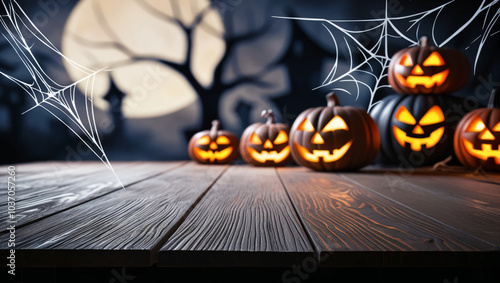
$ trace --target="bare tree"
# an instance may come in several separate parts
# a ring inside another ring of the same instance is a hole
[[[215,68],[212,85],[205,86],[197,79],[191,68],[192,52],[194,47],[193,36],[194,30],[199,27],[210,33],[218,33],[211,26],[203,22],[203,18],[209,11],[213,10],[215,6],[213,2],[199,13],[191,23],[187,24],[179,19],[161,11],[146,1],[136,0],[137,4],[152,16],[166,22],[176,24],[186,34],[187,42],[187,56],[183,63],[179,63],[151,56],[139,55],[122,43],[97,3],[93,5],[94,12],[101,27],[109,37],[110,41],[96,41],[74,34],[70,35],[74,40],[83,46],[102,49],[115,49],[126,55],[126,59],[110,62],[97,62],[101,67],[103,63],[114,69],[142,61],[156,61],[169,67],[181,74],[190,84],[196,92],[202,104],[203,118],[202,128],[209,128],[212,120],[219,118],[220,98],[222,94],[244,84],[249,84],[263,88],[272,88],[272,83],[262,79],[265,73],[282,62],[277,60],[260,71],[252,74],[243,74],[232,56],[237,47],[244,43],[254,41],[271,28],[272,23],[271,14],[265,15],[268,19],[261,24],[257,24],[252,13],[248,14],[246,24],[253,27],[244,33],[238,33],[233,29],[234,19],[229,11],[222,14],[225,30],[222,36],[226,45],[226,51]],[[228,81],[224,79],[224,71],[232,63],[232,69],[236,74],[233,79]],[[175,14],[180,14],[179,1],[173,0],[169,2]],[[113,95],[116,104],[119,105],[124,96]],[[109,91],[119,93],[117,86]],[[122,114],[117,113],[115,119]],[[270,0],[267,5],[272,5]],[[268,6],[265,11],[270,11]],[[111,101],[111,96],[106,100]]]

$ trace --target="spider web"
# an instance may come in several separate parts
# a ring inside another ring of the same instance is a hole
[[[2,0],[3,9],[5,14],[0,15],[0,22],[2,26],[1,34],[19,58],[19,63],[23,64],[28,75],[29,79],[24,80],[0,71],[0,75],[21,87],[22,91],[30,96],[34,104],[31,108],[27,109],[23,114],[39,107],[44,109],[67,127],[73,133],[105,164],[108,169],[112,171],[122,187],[123,185],[116,174],[104,150],[98,134],[93,105],[93,88],[96,77],[102,70],[93,71],[71,60],[65,56],[49,41],[29,18],[18,3],[14,0]],[[46,48],[85,74],[83,78],[69,85],[59,84],[46,73],[37,55],[34,51],[34,46]],[[83,101],[85,105],[81,105],[81,99],[77,100],[77,87],[80,84],[84,85],[86,97]]]
[[[500,31],[492,31],[500,16],[500,8],[493,7],[499,0],[488,1],[483,0],[469,19],[463,24],[457,27],[456,31],[438,43],[435,34],[437,21],[444,8],[456,1],[453,0],[426,11],[404,16],[390,16],[388,10],[389,1],[386,0],[384,17],[379,18],[352,20],[331,20],[320,18],[310,18],[274,16],[274,18],[315,22],[321,22],[323,27],[328,31],[334,46],[334,61],[333,66],[321,85],[316,87],[316,89],[328,86],[333,87],[332,90],[346,93],[350,95],[356,94],[356,99],[367,89],[370,94],[368,111],[375,105],[374,100],[375,94],[383,88],[390,88],[387,82],[387,71],[390,61],[389,41],[403,40],[409,46],[418,45],[418,39],[422,36],[419,32],[421,25],[431,22],[432,27],[430,40],[438,47],[444,46],[471,25],[474,20],[484,17],[481,29],[482,33],[473,40],[466,50],[475,42],[479,41],[473,67],[475,73],[480,54],[487,39]],[[374,43],[367,46],[361,42],[360,35],[376,33]],[[344,70],[341,64],[341,45],[347,52],[348,69]],[[342,85],[354,85],[355,91],[349,90]],[[361,29],[352,27],[361,24],[365,24],[367,28]],[[361,54],[362,60],[355,61],[356,54]]]

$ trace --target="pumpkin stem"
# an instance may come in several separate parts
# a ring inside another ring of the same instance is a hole
[[[338,99],[335,93],[333,92],[330,93],[326,95],[327,102],[327,106],[330,107],[339,106],[340,104]]]
[[[217,136],[217,132],[219,131],[220,127],[220,122],[217,120],[213,120],[212,122],[212,126],[210,130],[210,135],[212,138]]]
[[[261,116],[262,117],[267,118],[267,120],[266,124],[269,125],[273,124],[275,121],[275,116],[272,110],[273,109],[270,109],[262,111]]]
[[[497,104],[498,100],[497,98],[496,91],[494,88],[491,92],[491,93],[488,104],[488,108],[495,108]]]
[[[423,35],[420,39],[419,44],[420,47],[428,47],[429,45],[428,41],[428,37],[424,36]]]

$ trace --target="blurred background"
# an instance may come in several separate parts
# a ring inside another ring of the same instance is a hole
[[[92,70],[107,69],[96,76],[93,99],[96,122],[103,147],[110,160],[173,160],[188,159],[187,142],[195,132],[208,128],[212,119],[220,119],[223,128],[240,135],[248,125],[262,120],[260,112],[271,107],[278,115],[278,121],[291,124],[296,116],[306,108],[325,105],[324,95],[337,87],[341,104],[367,109],[374,102],[394,92],[389,88],[381,88],[372,98],[368,89],[361,89],[357,95],[353,84],[333,84],[321,87],[337,60],[339,72],[348,70],[351,60],[356,63],[364,60],[363,53],[352,49],[349,40],[329,29],[337,39],[336,44],[322,22],[281,19],[274,16],[343,20],[383,18],[386,12],[392,17],[402,17],[432,9],[449,1],[415,1],[407,0],[345,1],[317,0],[313,1],[283,0],[45,0],[36,1],[18,0],[26,14],[47,38],[70,59]],[[98,159],[69,128],[40,106],[22,115],[34,105],[29,95],[11,80],[0,77],[0,163],[7,163],[43,160],[93,160]],[[495,4],[469,23],[470,19],[480,7],[493,1],[459,1],[452,2],[440,11],[436,22],[433,17],[425,18],[409,31],[414,39],[422,35],[434,36],[439,43],[459,30],[458,35],[445,45],[465,52],[475,70],[466,86],[452,95],[469,98],[472,109],[486,103],[486,97],[478,94],[500,87],[500,25],[498,21],[500,4]],[[86,75],[63,60],[59,54],[35,44],[32,51],[47,74],[61,85],[69,85]],[[0,38],[0,70],[22,80],[29,80],[29,75],[5,38]],[[381,31],[370,29],[380,22],[361,21],[354,23],[342,23],[343,27],[354,30],[369,30],[356,38],[367,47],[377,44]],[[389,39],[389,56],[409,44],[405,41]],[[74,99],[85,107],[85,86],[79,85]],[[356,78],[370,85],[376,84],[371,76],[359,74]],[[479,49],[482,53],[475,61]]]

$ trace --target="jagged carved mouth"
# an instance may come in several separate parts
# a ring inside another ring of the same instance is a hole
[[[394,135],[398,143],[404,148],[406,143],[410,144],[412,151],[421,151],[422,145],[426,145],[427,149],[434,147],[441,139],[444,133],[445,129],[444,127],[441,127],[431,133],[429,137],[419,138],[411,137],[407,136],[406,132],[400,129],[396,126],[393,126]]]
[[[338,160],[344,156],[350,148],[352,144],[352,140],[343,145],[340,149],[326,150],[312,150],[312,152],[301,146],[295,142],[295,145],[300,156],[304,159],[310,162],[319,162],[319,159],[322,158],[323,162],[328,162],[326,163],[334,162]]]
[[[250,154],[254,160],[261,163],[265,163],[268,161],[272,161],[276,163],[279,163],[283,161],[289,156],[290,152],[290,147],[286,146],[282,151],[278,153],[276,150],[272,151],[268,151],[262,150],[264,151],[259,152],[254,149],[250,147],[247,147],[247,149]]]
[[[420,76],[410,75],[405,79],[401,74],[397,73],[396,74],[397,77],[400,82],[407,87],[414,88],[418,85],[422,85],[426,88],[431,88],[436,85],[439,86],[443,84],[446,80],[448,76],[449,72],[449,70],[448,69],[443,71],[432,76]]]
[[[495,159],[495,163],[500,164],[500,150],[497,144],[497,150],[493,150],[493,145],[491,144],[484,144],[486,143],[481,144],[481,149],[475,149],[473,143],[465,139],[463,139],[463,141],[466,151],[475,157],[485,161],[489,158],[493,158]]]
[[[204,160],[208,160],[212,162],[216,160],[223,160],[229,157],[233,151],[233,147],[229,147],[225,149],[220,151],[207,150],[207,151],[198,148],[194,148],[194,152],[197,157]]]

